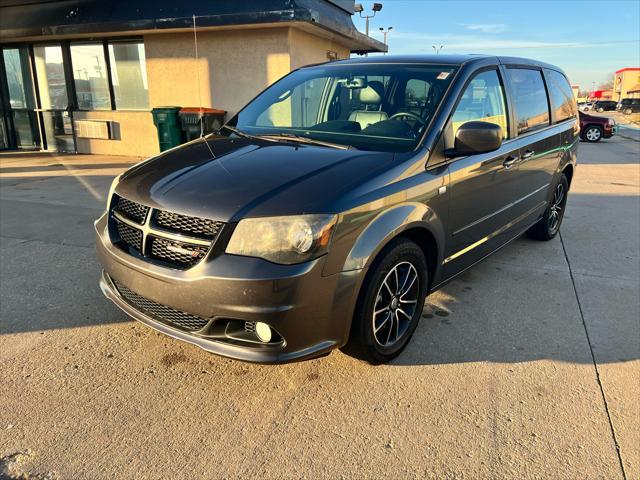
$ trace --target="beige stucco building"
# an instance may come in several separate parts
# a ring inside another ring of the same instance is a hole
[[[102,2],[116,5],[114,9],[102,8],[94,2],[82,0],[37,4],[24,0],[23,6],[0,7],[0,46],[3,50],[0,65],[0,92],[2,96],[0,122],[0,148],[37,149],[91,153],[149,156],[159,151],[156,131],[150,110],[159,106],[210,107],[226,110],[228,118],[268,85],[300,66],[348,57],[352,54],[385,50],[384,45],[358,32],[352,23],[353,0],[257,0],[217,2],[193,1],[177,5],[169,0]],[[39,25],[25,20],[25,9],[38,10]]]
[[[613,95],[612,99],[619,102],[621,100],[625,98],[640,98],[640,68],[624,68],[615,72],[614,77]]]

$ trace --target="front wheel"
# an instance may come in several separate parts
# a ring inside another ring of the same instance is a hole
[[[386,363],[399,355],[408,343],[417,326],[423,310],[426,295],[428,278],[427,262],[421,249],[413,241],[400,238],[391,242],[378,256],[371,266],[361,290],[352,324],[349,341],[343,349],[346,353],[374,364]]]
[[[597,112],[601,113],[604,112],[604,108],[601,107],[597,109]]]
[[[628,109],[624,109],[623,114],[628,115],[632,114],[632,109],[630,108],[626,108]]]
[[[559,181],[555,187],[553,197],[544,214],[540,221],[531,227],[527,232],[529,236],[537,240],[546,241],[553,239],[559,231],[563,218],[567,200],[568,186],[568,181],[566,175],[562,174]]]
[[[599,126],[591,125],[586,128],[583,133],[582,138],[588,142],[594,143],[600,141],[603,135],[602,130]]]

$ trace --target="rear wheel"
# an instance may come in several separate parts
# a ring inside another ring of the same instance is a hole
[[[590,125],[583,131],[582,138],[588,142],[594,143],[600,141],[603,135],[601,127],[594,125]]]
[[[568,189],[568,181],[566,176],[563,172],[559,181],[555,187],[553,197],[544,214],[540,221],[530,228],[527,233],[534,239],[545,241],[553,239],[557,234],[560,228],[563,218],[566,205]]]
[[[604,108],[601,107],[597,109],[597,112],[601,112],[600,113],[604,112]]]
[[[631,108],[627,108],[623,110],[623,114],[628,115],[632,114],[632,110]]]
[[[353,320],[349,340],[343,351],[348,354],[375,364],[385,363],[398,356],[408,343],[418,324],[424,304],[428,279],[427,262],[421,249],[412,241],[400,238],[393,241],[381,252],[371,266],[361,290]]]

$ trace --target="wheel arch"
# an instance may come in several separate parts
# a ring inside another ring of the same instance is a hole
[[[424,254],[427,260],[430,285],[440,272],[438,266],[442,264],[442,258],[445,235],[441,220],[431,208],[421,203],[409,203],[396,206],[377,215],[361,233],[353,245],[344,263],[343,270],[365,269],[369,267],[384,248],[393,240],[397,238],[405,238],[417,244]]]
[[[572,163],[568,163],[561,172],[567,177],[569,187],[571,187],[572,180],[574,172],[574,167]]]

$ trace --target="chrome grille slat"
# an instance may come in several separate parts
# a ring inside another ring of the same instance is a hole
[[[214,220],[184,215],[152,208],[121,197],[116,194],[113,198],[110,219],[110,229],[113,243],[128,252],[133,253],[132,249],[141,257],[159,261],[174,268],[183,269],[190,268],[203,259],[211,248],[225,224]]]
[[[158,320],[188,331],[196,331],[205,327],[209,321],[208,319],[169,307],[142,296],[134,292],[119,282],[112,280],[116,288],[122,297],[132,306],[138,310]]]

